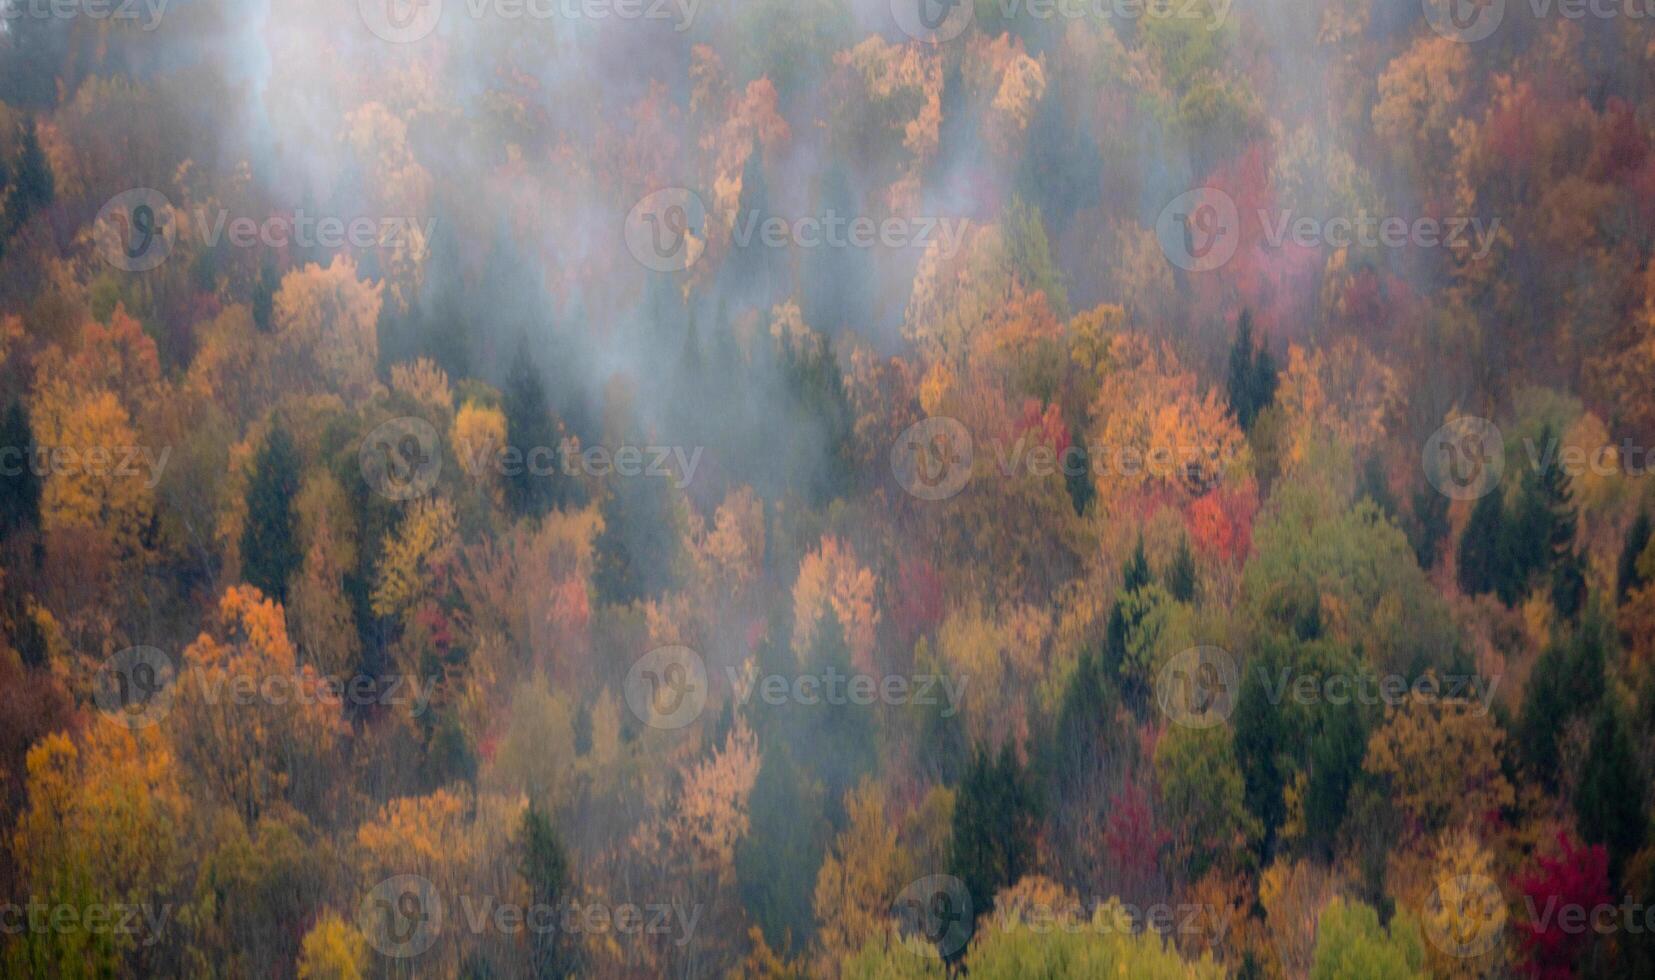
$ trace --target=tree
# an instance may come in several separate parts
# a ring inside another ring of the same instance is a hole
[[[20,400],[13,399],[0,422],[0,541],[25,528],[40,526],[41,481],[35,469],[35,444],[27,410]]]
[[[274,263],[267,260],[261,264],[259,277],[254,286],[251,301],[251,313],[254,325],[259,332],[268,334],[272,329],[276,294],[280,287],[281,282]]]
[[[1490,823],[1515,802],[1515,792],[1501,769],[1504,734],[1478,704],[1461,700],[1411,696],[1404,705],[1389,710],[1386,722],[1369,740],[1363,769],[1385,781],[1393,803],[1419,833],[1430,836],[1454,826]],[[1445,758],[1454,760],[1452,767],[1439,764]]]
[[[565,457],[558,426],[551,413],[543,380],[528,349],[526,337],[521,343],[504,394],[508,468],[505,475],[505,496],[508,505],[516,515],[538,518],[569,500],[568,478],[564,471]]]
[[[1616,588],[1616,605],[1624,605],[1631,594],[1647,583],[1639,567],[1640,559],[1648,548],[1652,535],[1652,527],[1649,512],[1641,509],[1627,534],[1617,567]]]
[[[814,927],[812,899],[824,853],[828,828],[822,817],[822,791],[794,761],[786,744],[777,744],[765,753],[750,799],[752,829],[735,847],[735,867],[744,906],[757,921],[768,944],[781,953],[796,955],[810,946]]]
[[[667,481],[655,475],[614,475],[599,507],[603,526],[594,543],[593,588],[600,603],[622,605],[659,596],[674,584],[681,543],[677,509]]]
[[[11,225],[6,231],[6,238],[20,228],[33,214],[52,204],[55,197],[55,180],[49,163],[39,142],[35,117],[31,115],[25,119],[20,131],[20,147],[6,208],[5,220]]]
[[[1602,700],[1606,687],[1605,668],[1610,641],[1607,624],[1599,614],[1589,612],[1581,626],[1568,636],[1554,639],[1541,654],[1527,682],[1514,736],[1521,760],[1542,786],[1554,792],[1561,776],[1561,745],[1567,725],[1575,718],[1591,716]]]
[[[1597,935],[1590,929],[1579,928],[1571,915],[1559,914],[1566,909],[1585,909],[1590,919],[1591,910],[1614,903],[1609,891],[1608,854],[1602,846],[1582,846],[1559,830],[1556,855],[1537,854],[1531,866],[1513,882],[1534,917],[1520,919],[1516,922],[1525,971],[1529,976],[1546,978],[1574,976],[1578,961]]]
[[[1617,881],[1626,862],[1643,844],[1648,824],[1643,804],[1646,786],[1629,737],[1618,714],[1607,701],[1598,707],[1588,750],[1575,794],[1574,805],[1580,834],[1585,843],[1604,846],[1608,852],[1611,878]]]
[[[294,533],[293,503],[299,491],[302,462],[290,435],[280,421],[274,421],[256,458],[246,494],[247,512],[240,545],[244,580],[266,595],[285,603],[290,579],[304,560]]]
[[[275,295],[273,320],[282,354],[284,376],[277,380],[297,391],[330,390],[354,404],[368,398],[375,388],[378,357],[378,323],[383,306],[383,283],[371,283],[358,279],[358,268],[351,259],[338,254],[326,268],[313,263],[287,273]]]
[[[1504,549],[1507,538],[1501,494],[1497,490],[1482,497],[1473,509],[1461,539],[1456,571],[1461,590],[1469,595],[1497,592],[1503,595],[1509,592],[1510,572]]]
[[[998,891],[1020,879],[1034,860],[1034,836],[1035,800],[1032,787],[1009,742],[1003,744],[996,759],[983,745],[977,748],[960,786],[953,817],[949,864],[953,873],[962,881],[971,900],[974,920],[987,911],[990,900]]]
[[[298,980],[361,980],[367,968],[369,953],[367,942],[362,933],[333,912],[328,910],[304,936],[297,966]]]
[[[1168,591],[1175,600],[1186,603],[1193,603],[1196,599],[1198,584],[1197,573],[1188,538],[1182,536],[1177,550],[1165,573],[1165,585]]]
[[[822,862],[816,878],[813,905],[818,928],[817,939],[827,967],[843,963],[880,932],[904,883],[910,878],[907,857],[899,845],[897,830],[886,820],[887,797],[880,784],[870,779],[862,782],[846,799],[847,827],[837,835]]]
[[[1192,880],[1200,877],[1214,864],[1231,871],[1243,863],[1248,847],[1262,835],[1260,822],[1244,808],[1242,776],[1235,757],[1233,740],[1227,727],[1199,729],[1173,725],[1156,747],[1155,768],[1167,819],[1174,829],[1173,855]]]
[[[519,830],[520,862],[517,870],[529,888],[531,906],[557,909],[561,915],[571,888],[572,869],[570,860],[559,837],[548,816],[531,804],[524,812]],[[533,935],[531,958],[532,975],[537,978],[561,978],[575,973],[578,961],[570,940],[562,929],[553,931],[536,930]]]
[[[1250,431],[1259,413],[1272,404],[1278,382],[1276,366],[1266,344],[1254,342],[1251,310],[1244,310],[1239,317],[1236,336],[1230,353],[1227,380],[1228,403],[1243,431]]]
[[[1449,509],[1450,499],[1427,482],[1417,487],[1411,498],[1411,519],[1407,526],[1409,539],[1421,568],[1430,569],[1436,565],[1441,543],[1450,533]]]
[[[1404,912],[1392,918],[1388,928],[1381,926],[1377,913],[1364,903],[1336,898],[1322,911],[1318,925],[1315,952],[1310,974],[1311,980],[1423,980],[1427,977],[1425,947],[1418,924]]]
[[[859,564],[850,546],[834,537],[824,537],[819,548],[808,553],[800,564],[793,591],[794,646],[801,654],[811,650],[816,641],[819,624],[829,612],[836,618],[856,669],[872,673],[874,647],[880,612],[876,599],[877,583],[872,572]]]

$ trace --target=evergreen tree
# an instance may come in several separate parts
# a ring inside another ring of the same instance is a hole
[[[1531,773],[1549,791],[1555,791],[1559,783],[1560,771],[1559,737],[1571,719],[1590,716],[1602,700],[1606,685],[1605,668],[1609,640],[1607,624],[1599,613],[1589,612],[1578,630],[1568,638],[1550,643],[1534,666],[1526,685],[1514,740],[1518,753]]]
[[[1002,888],[1019,880],[1032,864],[1034,853],[1034,823],[1036,812],[1031,788],[1008,740],[994,759],[984,746],[974,751],[972,762],[957,792],[950,849],[950,868],[963,883],[971,899],[973,920],[990,910],[990,901]]]
[[[13,399],[0,422],[0,541],[25,527],[39,527],[40,518],[41,483],[34,469],[34,444],[29,414],[21,401]]]
[[[1501,589],[1506,574],[1503,551],[1507,533],[1504,524],[1504,510],[1498,489],[1480,499],[1472,511],[1461,539],[1456,571],[1460,588],[1466,595],[1476,595]]]
[[[293,502],[299,490],[301,461],[290,436],[278,420],[273,426],[256,458],[246,497],[247,511],[241,542],[243,580],[277,601],[286,603],[288,581],[300,566],[302,559],[294,529]]]
[[[1398,511],[1396,500],[1391,492],[1389,482],[1384,470],[1383,463],[1377,455],[1369,455],[1363,465],[1356,495],[1358,500],[1365,498],[1372,501],[1386,516],[1394,521]]]
[[[733,229],[731,253],[725,262],[736,296],[745,298],[762,310],[768,310],[783,285],[781,251],[766,242],[765,227],[772,215],[761,146],[755,141],[746,161]]]
[[[1233,727],[1236,758],[1243,777],[1243,800],[1247,810],[1259,820],[1264,831],[1263,842],[1266,854],[1286,816],[1283,792],[1286,779],[1281,762],[1290,745],[1285,712],[1271,702],[1268,677],[1278,668],[1267,654],[1257,670],[1245,670],[1230,721]]]
[[[1083,517],[1097,493],[1090,469],[1090,458],[1088,450],[1083,443],[1077,442],[1071,448],[1069,468],[1065,471],[1065,486],[1076,514]]]
[[[1606,701],[1598,710],[1589,747],[1575,795],[1575,810],[1581,835],[1587,843],[1604,845],[1610,854],[1611,873],[1617,876],[1627,860],[1642,846],[1647,826],[1643,803],[1645,786],[1643,776],[1629,738],[1616,712]]]
[[[531,804],[524,814],[520,828],[521,861],[517,870],[529,888],[532,906],[558,909],[559,922],[568,896],[573,891],[571,862],[559,836],[547,816]],[[560,929],[534,931],[531,940],[531,971],[535,978],[561,978],[574,975],[579,967],[577,945],[570,942]]]
[[[1624,604],[1631,593],[1647,583],[1638,568],[1639,559],[1648,548],[1652,530],[1650,517],[1647,510],[1641,510],[1628,532],[1618,563],[1616,585],[1616,605]]]
[[[1193,556],[1187,538],[1181,538],[1178,550],[1167,570],[1165,578],[1166,588],[1173,598],[1181,602],[1190,603],[1195,602],[1198,580]]]
[[[1367,746],[1368,734],[1362,721],[1359,705],[1325,703],[1319,706],[1316,732],[1310,740],[1303,806],[1307,842],[1327,860],[1332,857],[1339,828],[1343,820],[1351,788],[1360,773]]]
[[[1429,483],[1417,487],[1412,496],[1412,519],[1408,526],[1408,537],[1420,567],[1429,570],[1436,564],[1441,543],[1449,535],[1449,498]]]
[[[48,161],[38,140],[35,118],[31,115],[23,123],[20,139],[20,148],[6,210],[11,232],[17,230],[35,213],[51,205],[55,198],[55,181]]]
[[[743,904],[763,931],[768,944],[781,952],[807,949],[814,933],[815,920],[813,902],[816,878],[824,857],[830,829],[823,817],[823,791],[806,777],[785,746],[776,745],[766,750],[749,800],[750,830],[735,846],[734,862]]]
[[[273,262],[267,261],[261,265],[259,278],[254,287],[251,300],[251,311],[255,328],[263,333],[271,333],[273,325],[274,298],[280,286],[280,278]]]
[[[801,312],[806,322],[831,337],[846,329],[865,329],[873,320],[872,285],[875,273],[872,255],[868,249],[840,245],[805,249],[801,265],[800,300]],[[833,163],[822,177],[817,213],[847,222],[863,211],[852,191],[844,167]]]
[[[600,602],[621,605],[661,596],[675,581],[674,570],[677,561],[679,534],[673,501],[667,481],[657,476],[642,475],[628,476],[614,475],[599,507],[604,526],[594,543],[593,585]]]
[[[1244,310],[1239,317],[1236,336],[1230,355],[1227,379],[1227,391],[1229,403],[1242,429],[1249,432],[1258,415],[1273,402],[1278,383],[1277,368],[1265,344],[1254,345],[1251,310]]]
[[[503,408],[507,424],[508,455],[516,463],[505,475],[505,498],[516,515],[539,518],[566,501],[569,479],[564,470],[565,459],[557,424],[551,414],[544,383],[524,340],[504,393]]]

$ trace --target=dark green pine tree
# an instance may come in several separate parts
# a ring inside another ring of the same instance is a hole
[[[1008,740],[994,758],[985,747],[978,747],[957,792],[950,848],[950,869],[963,883],[971,899],[973,920],[990,910],[991,899],[1000,889],[1020,879],[1033,861],[1036,808],[1032,787]]]
[[[796,439],[788,453],[787,475],[790,487],[804,494],[814,506],[823,506],[849,489],[854,418],[831,338],[822,337],[820,343],[780,343],[780,370],[794,421],[793,431],[816,433],[816,439]]]
[[[13,399],[0,422],[0,541],[23,528],[39,527],[41,486],[33,464],[34,444],[29,416],[21,401]]]
[[[604,525],[594,544],[593,585],[600,603],[623,605],[659,596],[674,584],[678,552],[677,521],[669,483],[659,476],[645,475],[622,476],[613,474],[599,508]]]
[[[524,339],[510,374],[504,394],[503,408],[507,424],[507,443],[513,464],[505,474],[504,488],[507,503],[515,515],[539,518],[566,501],[569,479],[564,470],[564,453],[558,427],[551,413],[544,382]]]
[[[1315,734],[1310,738],[1308,774],[1303,803],[1307,842],[1325,859],[1332,859],[1338,830],[1343,820],[1351,788],[1360,773],[1368,741],[1358,705],[1322,704],[1319,708]]]
[[[775,744],[766,749],[750,796],[751,830],[735,846],[734,863],[743,905],[762,928],[768,944],[785,954],[808,948],[814,932],[813,894],[816,879],[831,829],[824,818],[823,789],[808,778],[785,745]]]
[[[1647,827],[1647,818],[1643,810],[1644,779],[1630,740],[1617,714],[1607,702],[1599,707],[1574,802],[1579,828],[1585,842],[1604,845],[1609,852],[1612,876],[1618,876],[1625,863],[1642,845]]]
[[[572,865],[561,840],[548,816],[531,804],[525,812],[519,832],[521,855],[518,871],[528,887],[532,905],[561,910],[572,890]],[[579,968],[578,948],[560,929],[536,931],[531,940],[531,976],[544,980],[574,976]]]
[[[1503,554],[1506,537],[1504,510],[1500,494],[1497,489],[1480,499],[1472,511],[1460,542],[1456,572],[1461,591],[1468,595],[1477,595],[1502,589],[1501,583],[1508,576]]]
[[[288,579],[299,569],[302,558],[294,532],[293,502],[298,492],[302,463],[290,436],[279,421],[274,424],[256,458],[246,497],[247,511],[241,542],[243,579],[270,597],[286,603]]]
[[[872,285],[874,278],[873,257],[868,249],[842,246],[806,249],[801,262],[800,305],[804,321],[831,338],[846,329],[865,329],[873,319]],[[844,223],[837,235],[848,235],[847,223],[863,212],[842,166],[833,163],[822,176],[817,213]]]
[[[1254,343],[1251,310],[1244,310],[1239,317],[1236,336],[1230,356],[1227,379],[1227,391],[1229,403],[1242,429],[1248,432],[1259,414],[1273,402],[1278,382],[1276,365],[1266,346]]]
[[[1165,573],[1165,585],[1169,594],[1180,602],[1191,603],[1195,601],[1198,581],[1196,568],[1188,539],[1181,538],[1179,547]]]
[[[14,178],[6,209],[12,232],[22,226],[32,215],[51,205],[55,198],[55,181],[48,161],[39,143],[35,119],[31,114],[23,123]]]
[[[267,260],[261,266],[259,278],[254,286],[251,299],[251,311],[255,328],[262,333],[270,333],[273,328],[273,321],[274,298],[280,286],[280,278],[274,263]]]
[[[943,55],[945,62],[942,87],[939,101],[941,117],[938,130],[938,148],[934,160],[928,169],[926,179],[928,190],[945,191],[941,184],[954,170],[955,166],[975,152],[977,145],[977,120],[970,104],[970,98],[963,75],[963,57],[956,51],[948,48]]]
[[[1549,644],[1536,663],[1525,686],[1524,699],[1514,731],[1514,741],[1520,758],[1537,781],[1550,792],[1555,792],[1560,783],[1559,737],[1571,719],[1590,716],[1602,701],[1606,685],[1605,668],[1609,646],[1609,625],[1600,614],[1589,612],[1573,635]]]
[[[1616,586],[1616,605],[1624,604],[1631,593],[1646,584],[1646,580],[1638,568],[1639,559],[1648,548],[1652,534],[1651,520],[1647,510],[1641,510],[1628,532],[1618,563]]]
[[[1421,568],[1428,569],[1434,567],[1439,555],[1441,543],[1448,535],[1450,530],[1449,513],[1449,498],[1429,483],[1424,483],[1415,489],[1411,499],[1412,509],[1412,518],[1407,527],[1409,540]]]
[[[731,253],[726,264],[736,296],[745,298],[762,309],[768,309],[782,284],[781,261],[784,251],[766,243],[765,224],[773,217],[763,165],[762,148],[755,142],[745,164],[734,229]]]
[[[1106,623],[1103,657],[1104,666],[1120,690],[1127,704],[1137,710],[1145,708],[1149,694],[1137,680],[1126,676],[1124,669],[1127,652],[1127,640],[1138,623],[1129,620],[1120,598],[1132,594],[1151,583],[1151,575],[1141,536],[1123,568],[1123,582]]]
[[[1266,854],[1286,816],[1283,793],[1286,779],[1282,761],[1289,748],[1288,722],[1281,706],[1272,703],[1268,679],[1280,665],[1267,652],[1258,669],[1245,671],[1230,720],[1233,728],[1236,758],[1243,778],[1243,798],[1246,809],[1259,820],[1264,830],[1263,846]]]

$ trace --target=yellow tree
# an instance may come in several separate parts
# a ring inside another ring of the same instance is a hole
[[[61,732],[45,736],[26,756],[28,808],[20,815],[10,845],[30,900],[86,908],[121,904],[150,911],[173,900],[184,869],[189,806],[180,786],[178,766],[158,726],[133,730],[106,718],[96,718],[74,738]],[[143,935],[116,930],[99,934],[84,930],[29,931],[24,937],[24,973],[43,976],[118,975],[137,968],[128,958]]]
[[[339,691],[325,686],[310,665],[299,666],[286,626],[283,608],[248,585],[227,589],[219,605],[216,635],[202,634],[185,650],[173,715],[167,720],[180,758],[200,775],[215,796],[251,824],[277,800],[295,799],[311,803],[329,782],[327,765],[342,718]]]
[[[867,778],[846,796],[848,826],[835,839],[819,870],[814,890],[814,907],[818,928],[821,973],[832,973],[832,966],[853,956],[870,939],[887,926],[893,905],[904,883],[910,878],[908,857],[899,843],[896,828],[886,819],[886,795],[881,784]]]
[[[1477,824],[1490,819],[1514,802],[1514,791],[1501,770],[1500,755],[1504,734],[1482,706],[1474,702],[1412,694],[1403,706],[1388,708],[1386,723],[1371,735],[1363,769],[1387,781],[1395,805],[1419,833],[1432,835],[1451,825]],[[1441,760],[1454,760],[1453,765],[1443,765]]]
[[[859,564],[850,546],[833,537],[824,537],[818,550],[809,553],[801,563],[793,594],[795,619],[794,648],[801,657],[807,656],[815,641],[822,617],[831,609],[841,626],[854,663],[859,669],[871,672],[875,633],[880,614],[875,601],[876,582],[872,572]]]
[[[299,980],[361,980],[368,964],[368,946],[363,934],[330,910],[322,916],[304,937],[297,967]]]
[[[367,397],[375,387],[375,367],[378,355],[377,324],[382,302],[382,285],[360,282],[354,262],[338,255],[326,269],[314,263],[286,275],[274,299],[274,322],[284,357],[284,379],[295,390],[312,390],[314,379],[320,378],[325,387],[356,403]]]
[[[129,454],[146,448],[132,424],[127,410],[112,392],[76,390],[61,382],[54,382],[39,394],[31,420],[36,444],[50,455],[51,463],[41,496],[42,523],[47,531],[69,529],[99,532],[122,553],[136,552],[154,509],[150,467],[127,465]]]

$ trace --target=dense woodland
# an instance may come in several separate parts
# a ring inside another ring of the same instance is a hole
[[[908,0],[706,0],[699,4],[448,4],[427,35],[388,39],[378,0],[179,0],[114,16],[17,0],[0,21],[0,973],[12,977],[1655,977],[1655,460],[1655,10],[1509,1],[1488,37],[1455,36],[1434,0],[942,5],[948,30],[906,33]],[[816,245],[752,231],[825,214],[920,230],[919,241]],[[1340,239],[1336,224],[1441,221],[1442,240]],[[327,244],[315,221],[361,219],[373,240]]]

